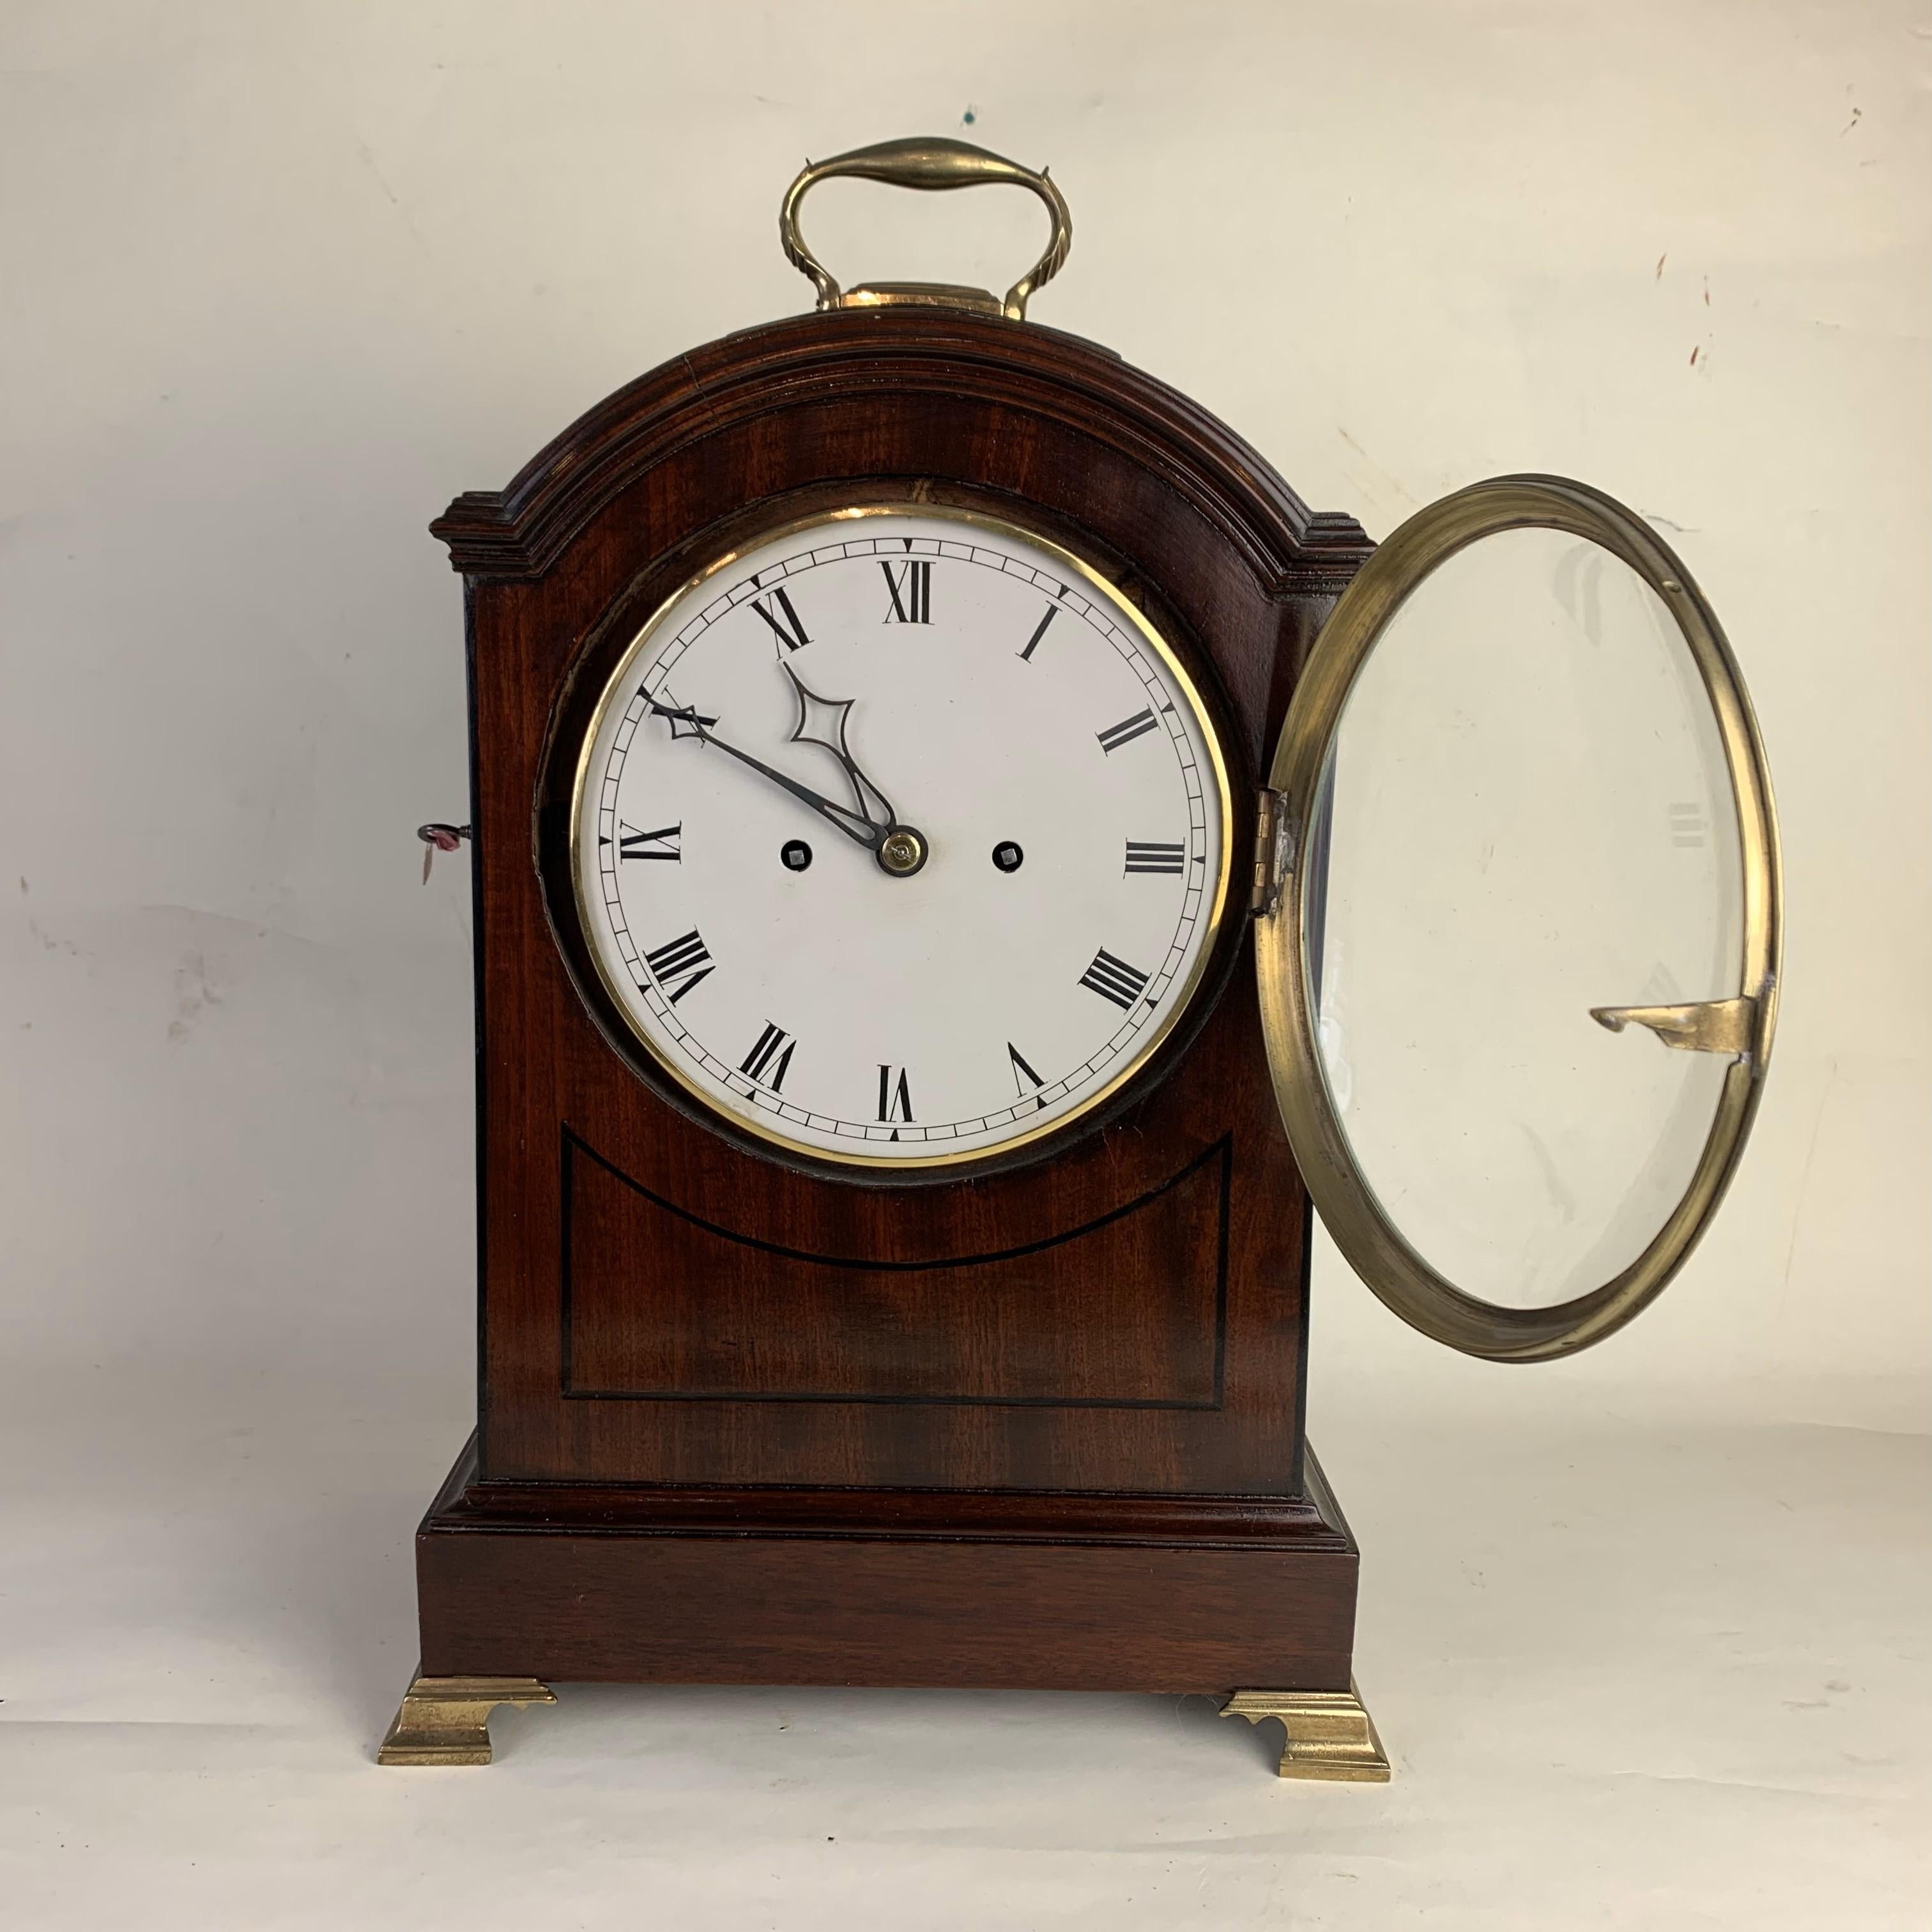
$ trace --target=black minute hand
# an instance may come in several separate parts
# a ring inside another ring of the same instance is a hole
[[[862,811],[855,812],[824,796],[752,754],[717,736],[710,728],[713,721],[704,717],[692,707],[670,706],[651,700],[652,712],[671,722],[674,730],[682,725],[698,738],[755,770],[800,800],[867,849],[875,852],[892,824],[889,806],[884,823],[876,822]],[[854,777],[854,791],[862,806],[864,799]],[[848,776],[851,777],[857,768],[848,765]]]

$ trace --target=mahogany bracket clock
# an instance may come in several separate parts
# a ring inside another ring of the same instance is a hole
[[[1388,1764],[1351,1676],[1358,1552],[1304,1432],[1312,1213],[1372,1290],[1426,1334],[1498,1361],[1550,1358],[1608,1336],[1665,1285],[1714,1210],[1755,1111],[1773,1030],[1779,930],[1775,831],[1757,732],[1729,648],[1688,572],[1644,520],[1579,484],[1516,476],[1454,494],[1373,548],[1350,517],[1311,513],[1254,450],[1189,399],[1100,347],[1025,320],[1071,242],[1067,207],[1048,178],[957,142],[888,142],[806,169],[783,201],[784,246],[818,289],[817,310],[683,352],[590,411],[500,491],[462,495],[434,526],[465,578],[472,753],[480,1318],[478,1424],[417,1536],[422,1665],[382,1753],[384,1762],[485,1762],[489,1712],[570,1681],[1042,1688],[1214,1694],[1228,1714],[1284,1722],[1284,1774],[1377,1780]],[[927,190],[1015,183],[1046,204],[1049,246],[1002,299],[968,287],[836,283],[802,238],[802,196],[838,174]]]

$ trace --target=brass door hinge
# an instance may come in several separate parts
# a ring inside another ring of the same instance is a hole
[[[1278,907],[1288,878],[1292,848],[1292,826],[1286,812],[1284,795],[1265,788],[1259,791],[1251,890],[1249,908],[1252,917],[1270,917]]]

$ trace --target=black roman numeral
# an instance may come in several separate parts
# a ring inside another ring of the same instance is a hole
[[[811,642],[784,586],[776,586],[766,598],[753,598],[751,605],[772,629],[780,646],[787,650],[796,650]]]
[[[773,1024],[768,1022],[740,1066],[740,1071],[754,1082],[765,1086],[775,1094],[781,1091],[796,1040]]]
[[[930,622],[931,561],[908,560],[896,569],[890,562],[880,561],[891,599],[891,609],[884,621],[924,624]]]
[[[1098,952],[1092,964],[1078,982],[1126,1010],[1131,1009],[1146,986],[1150,976],[1102,949]]]
[[[670,1002],[674,1004],[716,969],[710,955],[696,928],[646,954],[646,963]]]
[[[1030,1083],[1036,1091],[1043,1084],[1042,1078],[1028,1062],[1014,1045],[1009,1042],[1008,1050],[1018,1098],[1023,1100],[1028,1097],[1022,1084],[1022,1079]],[[1036,1098],[1036,1108],[1044,1108],[1044,1100]]]
[[[914,1118],[909,1090],[908,1072],[904,1068],[896,1070],[896,1082],[893,1081],[894,1068],[883,1064],[879,1066],[878,1106],[878,1119],[880,1124],[889,1124],[895,1120],[910,1123]]]
[[[1155,728],[1156,721],[1152,711],[1144,710],[1096,735],[1105,752],[1110,754],[1142,734]]]
[[[681,823],[652,831],[640,831],[620,820],[619,829],[620,857],[622,860],[652,860],[681,862]]]
[[[1029,662],[1061,607],[1058,604],[1052,604],[1048,607],[1044,615],[1034,630],[1027,645],[1018,655],[1023,662]]]
[[[1184,847],[1180,844],[1129,841],[1125,841],[1125,874],[1180,874],[1184,869]]]

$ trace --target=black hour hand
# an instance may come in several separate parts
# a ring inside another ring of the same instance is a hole
[[[855,700],[826,700],[806,688],[788,663],[781,667],[794,687],[800,712],[792,734],[792,742],[814,744],[830,752],[837,759],[852,788],[855,803],[866,820],[882,836],[898,823],[893,804],[859,766],[850,752],[847,736],[847,719]]]

